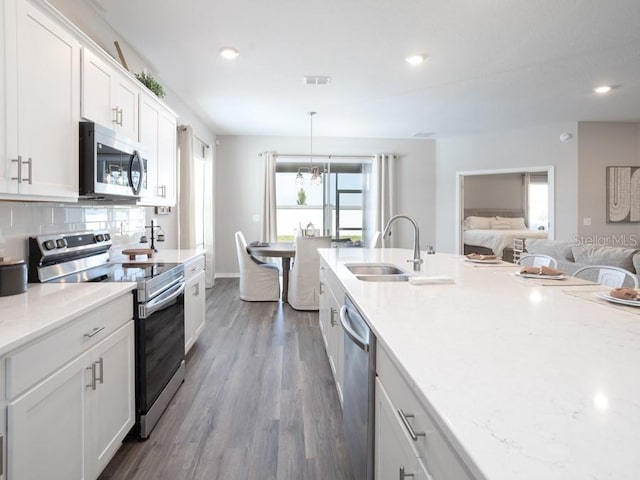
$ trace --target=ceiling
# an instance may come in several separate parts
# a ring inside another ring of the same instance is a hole
[[[314,136],[408,138],[419,132],[437,138],[502,130],[544,123],[571,121],[640,121],[640,0],[334,0],[312,1],[290,0],[86,0],[98,5],[97,10],[116,31],[153,64],[148,67],[218,134],[308,136],[309,130],[308,111],[315,111]],[[304,75],[330,75],[333,81],[327,86],[303,86]],[[217,55],[221,47],[229,45],[239,50],[240,56],[232,62]],[[429,59],[421,65],[412,67],[403,60],[411,53],[426,53]],[[598,96],[591,89],[604,82],[616,87],[607,96]]]

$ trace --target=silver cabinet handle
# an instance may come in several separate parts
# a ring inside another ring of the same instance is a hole
[[[398,409],[398,413],[402,421],[410,436],[413,441],[417,441],[419,436],[426,436],[426,434],[420,432],[416,433],[411,426],[407,418],[414,418],[414,414],[405,414],[402,409]]]
[[[200,285],[199,283],[194,285],[194,291],[193,296],[197,296],[196,297],[200,295]]]
[[[191,270],[191,272],[197,272],[202,269],[200,268],[202,267],[197,266],[195,268],[194,266]]]
[[[96,380],[97,382],[96,373],[96,363],[98,362],[93,362],[90,367],[86,367],[88,368],[86,369],[91,371],[91,381],[87,386],[87,387],[91,387],[92,390],[96,390]]]
[[[330,323],[332,327],[335,327],[337,325],[337,321],[334,319],[334,315],[338,312],[334,308],[330,308]]]
[[[162,197],[165,198],[167,197],[167,189],[166,185],[162,185]]]
[[[123,110],[121,107],[119,110],[119,123],[117,123],[121,126],[123,126]]]
[[[114,119],[111,121],[117,125],[118,123],[118,107],[114,107],[116,108],[112,108],[112,112],[113,111],[115,115],[114,114]]]
[[[324,289],[324,285],[321,281],[320,283],[320,287],[319,292],[321,295],[325,293]],[[322,270],[322,267],[321,268]]]
[[[87,333],[84,334],[84,337],[89,338],[93,337],[94,336],[106,328],[103,326],[100,327],[95,327],[91,332]]]
[[[399,480],[403,480],[410,477],[413,478],[415,478],[415,474],[411,473],[406,473],[405,471],[405,467],[400,467],[399,472]]]
[[[99,381],[101,385],[102,384],[104,383],[104,364],[102,356],[98,361],[94,362],[94,365],[98,364],[99,368],[99,378],[96,378],[96,381]]]
[[[32,159],[30,156],[27,161],[21,163],[29,165],[28,166],[28,178],[24,178],[21,180],[25,181],[28,181],[29,184],[32,184]]]
[[[17,163],[17,177],[11,177],[11,180],[16,180],[19,184],[22,183],[22,156],[19,155],[17,159],[12,160],[12,163]]]

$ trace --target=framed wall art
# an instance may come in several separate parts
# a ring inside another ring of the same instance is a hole
[[[640,222],[640,167],[630,166],[610,166],[606,168],[607,193],[606,218],[607,223],[625,223]]]

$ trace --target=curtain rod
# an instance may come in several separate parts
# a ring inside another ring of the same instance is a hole
[[[349,159],[357,159],[374,158],[376,155],[321,155],[313,154],[315,155],[303,154],[274,154],[274,157],[289,158],[325,158],[330,159],[334,158]],[[260,153],[257,155],[260,157],[264,154]]]

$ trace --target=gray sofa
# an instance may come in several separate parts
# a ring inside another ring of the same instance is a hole
[[[590,265],[605,265],[619,267],[638,275],[640,271],[640,250],[631,248],[581,245],[573,241],[533,239],[527,239],[524,247],[528,253],[537,253],[549,255],[558,261],[558,269],[568,274],[572,274],[579,268]]]

